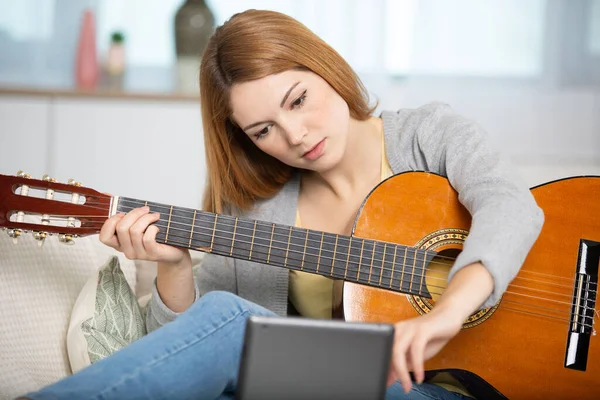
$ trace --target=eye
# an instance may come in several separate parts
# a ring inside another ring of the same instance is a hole
[[[306,98],[306,90],[291,104],[291,108],[293,109],[302,107]]]
[[[260,139],[264,136],[268,134],[272,126],[273,125],[267,125],[267,126],[255,134],[256,139]]]

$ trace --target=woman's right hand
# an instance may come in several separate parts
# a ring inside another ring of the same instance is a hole
[[[103,224],[99,236],[100,242],[121,252],[129,259],[155,261],[166,264],[177,266],[191,265],[191,258],[188,250],[178,248],[156,242],[156,236],[159,231],[158,227],[152,224],[158,221],[160,217],[160,213],[151,213],[148,206],[134,209],[126,214],[119,213],[111,217]]]

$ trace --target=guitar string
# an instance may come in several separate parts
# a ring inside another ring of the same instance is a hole
[[[564,305],[573,306],[574,304],[537,296],[533,296],[508,290],[504,293],[527,297],[540,300],[547,301]],[[586,305],[580,305],[582,314],[576,313],[582,318],[591,318],[582,313],[588,310],[592,310],[593,308]],[[180,238],[184,239],[186,244],[183,242],[176,242],[184,247],[188,247],[187,243],[189,243],[188,236],[183,237],[178,235],[171,234],[170,237]],[[230,251],[230,246],[215,243],[214,246],[222,247],[225,254]],[[355,270],[350,269],[350,272],[353,272],[360,276],[360,274],[367,274],[367,271],[363,272],[359,269]],[[253,253],[265,255],[269,255],[268,251],[253,250]],[[335,274],[329,274],[334,278],[345,278],[339,272]],[[445,289],[445,287],[434,285],[426,285],[429,287],[440,289]],[[553,309],[553,312],[563,312],[570,313],[570,311],[565,310]],[[413,278],[415,277],[419,278],[424,277],[424,275],[416,274],[411,274]],[[300,261],[300,259],[287,256],[289,260]],[[526,304],[531,307],[541,307],[539,306],[520,302],[522,304]],[[327,263],[325,269],[331,269],[331,263]],[[313,255],[321,259],[330,257]],[[431,292],[431,294],[437,295],[441,295],[441,293]],[[391,286],[393,282],[393,277],[391,277],[390,284]],[[385,289],[386,287],[380,284],[380,287]],[[282,258],[282,256],[274,256],[271,254],[272,257],[278,257]],[[321,262],[317,262],[316,265],[321,265]],[[230,252],[235,255],[235,250]],[[275,248],[283,251],[283,248]],[[247,244],[251,242],[240,242]],[[249,248],[244,250],[249,252]],[[563,295],[567,297],[572,297],[568,295]],[[534,291],[537,289],[528,289]],[[509,284],[510,287],[515,285]],[[382,267],[374,267],[379,269]],[[437,279],[442,280],[442,277]]]
[[[174,233],[170,232],[177,230],[186,232],[185,240],[189,239],[188,231],[186,230],[174,227],[177,221],[171,221],[169,228],[170,236],[174,237]],[[571,289],[571,286],[562,285],[552,282],[539,281],[518,276],[514,278],[529,280],[537,283],[541,283],[549,285],[560,286]],[[194,227],[195,233],[202,234],[199,230],[203,230],[213,232],[221,232],[232,233],[228,231],[216,230],[199,225]],[[372,264],[366,264],[373,269],[384,271],[394,271],[396,267],[390,268],[384,265],[382,266]],[[310,254],[310,256],[318,257],[320,259],[325,259],[330,261],[329,264],[334,263],[334,257],[336,261],[341,261],[345,262],[345,260],[341,260],[335,257],[324,255],[318,255]],[[305,254],[301,251],[285,248],[269,246],[271,249],[285,251],[289,253]],[[553,292],[530,288],[529,290],[553,294],[566,297],[572,297],[572,295]],[[421,270],[439,272],[444,273],[445,271],[428,267],[423,268],[416,265],[412,266]],[[385,253],[374,251],[373,257],[372,261],[384,264],[384,259],[375,258],[374,255],[382,255]],[[321,252],[327,252],[334,253],[334,250],[323,249],[315,248],[317,247],[306,246],[307,249],[318,250]],[[425,260],[419,260],[415,257],[406,257],[406,261],[411,261],[415,264],[416,259],[420,264]],[[168,228],[161,223],[165,221],[160,220],[153,224],[160,228]],[[359,250],[358,248],[343,245],[338,243],[338,247],[342,248],[351,249]],[[253,237],[250,235],[245,235],[241,233],[236,233],[234,238],[241,237]],[[446,266],[448,264],[431,261],[427,265],[433,265],[433,264]],[[251,242],[234,239],[232,243],[236,241],[242,244],[250,244]],[[442,281],[446,281],[448,279],[441,277],[431,277],[429,278]],[[214,235],[214,238],[230,240],[230,238],[217,235]],[[346,269],[350,272],[356,273],[360,272],[360,267],[358,270],[349,268]],[[287,244],[287,242],[272,240],[271,243],[278,243]],[[362,260],[364,257],[353,255],[351,256]],[[595,290],[588,289],[587,293],[596,293]],[[284,236],[286,235],[273,233],[273,236]],[[230,246],[217,244],[228,249]],[[414,274],[412,276],[421,277],[424,275]],[[448,260],[455,260],[455,258],[447,257]],[[262,240],[270,240],[265,238],[258,238]],[[528,272],[527,270],[521,269],[522,272]],[[414,247],[408,247],[411,249],[416,250]],[[396,246],[396,244],[390,244],[390,246]],[[595,284],[595,282],[588,282],[591,284]],[[509,284],[509,286],[514,286],[514,284]],[[310,241],[315,241],[314,239],[310,239]],[[358,263],[362,265],[364,263],[360,262]],[[199,239],[191,239],[197,241]],[[264,244],[260,246],[268,246]],[[316,262],[320,265],[322,263]],[[332,245],[334,243],[328,243]],[[269,253],[263,253],[266,255]],[[293,260],[299,260],[291,258]]]
[[[160,208],[171,211],[172,207],[168,205],[160,204],[162,203],[147,202],[140,200],[122,197],[120,198],[123,204],[126,202],[135,204],[137,206],[142,206],[148,204],[155,210]],[[172,224],[178,224],[186,226],[186,227],[195,225],[194,212],[198,213],[198,210],[184,207],[177,207],[178,214],[185,213],[192,214],[187,216],[187,218],[192,218],[192,224],[182,223],[175,221],[171,221]],[[577,280],[571,278],[541,273],[540,272],[528,271],[522,268],[520,271],[538,275],[547,276],[548,278],[568,280],[571,285]],[[270,231],[273,224],[261,221],[257,221],[257,226],[261,225]],[[103,206],[95,208],[106,211],[106,203],[94,202],[86,203],[87,205],[100,204]],[[455,261],[455,258],[438,255],[435,258],[443,260]],[[233,219],[234,217],[222,214],[207,213],[215,216],[215,218],[219,217]],[[120,204],[120,207],[132,210],[137,207]],[[380,241],[377,242],[393,245],[397,245],[399,244]],[[429,264],[436,264],[443,265],[443,263],[439,263],[434,261]],[[95,218],[106,218],[102,216],[91,216]],[[250,223],[254,222],[251,220],[242,220]],[[366,240],[370,240],[373,241],[373,239],[364,238]],[[315,233],[321,233],[317,231],[312,231]],[[304,228],[294,228],[297,229],[306,229]],[[178,215],[178,217],[182,217],[182,215]],[[427,253],[427,250],[422,250]],[[356,239],[363,239],[363,238],[358,238]],[[287,242],[281,242],[285,244]],[[547,284],[549,282],[543,282]],[[383,254],[381,253],[376,253],[377,254]]]
[[[193,222],[191,225],[186,223],[178,223],[187,226],[194,226],[195,220],[193,217],[193,213],[199,211],[190,208],[182,207],[177,207],[178,214],[185,213],[191,213],[186,218],[192,218]],[[560,279],[569,280],[569,283],[574,283],[576,279],[558,276],[521,269],[521,271],[527,272],[533,274],[548,276],[554,279]],[[141,206],[146,204],[146,202],[141,200],[133,199],[122,197],[121,201],[135,204],[137,206]],[[160,208],[171,211],[171,206],[162,204],[161,203],[147,202],[152,208],[156,209]],[[273,224],[261,221],[256,221],[257,225],[261,225],[270,231]],[[237,217],[221,214],[207,213],[215,216],[216,219],[219,215],[224,219],[228,218],[232,219]],[[438,255],[436,257],[443,260],[455,261],[455,258]],[[120,207],[132,210],[137,207],[120,204]],[[251,220],[242,220],[250,223],[254,222]],[[395,243],[387,243],[391,245],[398,245]],[[363,238],[366,240],[372,240],[374,239]],[[171,221],[172,224],[179,222]],[[320,233],[319,231],[313,231],[315,233]],[[304,228],[294,228],[297,229],[306,229]],[[387,242],[378,241],[381,243],[385,243]],[[341,235],[331,234],[332,235],[340,236]],[[182,217],[182,215],[178,215],[178,217]],[[427,253],[429,251],[423,250]]]
[[[512,310],[554,319],[584,327],[593,328],[593,324],[595,323],[594,318],[586,315],[584,311],[593,309],[591,307],[583,306],[584,310],[575,314],[582,320],[592,318],[592,323],[591,325],[584,322],[573,322],[567,319],[558,317],[551,315],[531,312],[526,310],[521,310],[503,306],[501,301],[499,307]],[[508,299],[502,299],[505,301],[529,307],[540,308],[549,310],[555,313],[571,313],[568,310],[552,309],[542,306],[529,304]],[[553,300],[540,297],[531,296],[515,292],[507,291],[504,293],[520,296],[524,296],[547,301],[569,305],[568,303]],[[440,289],[445,289],[445,287],[434,285],[427,285]],[[254,252],[261,254],[268,254],[268,252],[263,252],[256,250]],[[598,317],[598,310],[594,309],[594,317]],[[423,277],[423,275],[415,274],[411,274],[415,277]],[[443,293],[431,292],[434,295],[440,295]],[[218,245],[227,249],[230,246]],[[171,235],[177,238],[182,238],[178,235]],[[360,273],[360,269],[351,271]],[[181,242],[177,243],[186,247],[188,247]],[[394,277],[391,277],[390,284],[392,283]],[[323,256],[314,256],[320,259]],[[187,244],[187,235],[185,238]],[[387,289],[385,287],[381,286],[383,289]],[[573,302],[570,306],[574,306]],[[296,259],[294,260],[298,261],[300,260]],[[318,261],[317,264],[321,264]],[[341,275],[339,278],[343,278]],[[285,250],[280,248],[279,248],[281,250]]]
[[[325,255],[308,254],[310,256],[317,257],[319,261],[315,262],[320,266],[321,265],[329,266],[330,270],[331,269],[330,265],[336,261],[341,261],[345,263],[347,260],[342,260],[336,257]],[[370,260],[366,266],[370,267],[382,272],[385,271],[396,271],[396,269],[385,266],[383,259],[373,258],[371,264]],[[548,291],[540,289],[528,288],[514,284],[509,284],[509,286],[518,287],[530,290],[535,291],[552,294],[558,296],[568,297],[572,297],[572,294],[567,294]],[[282,247],[278,247],[268,246],[271,250],[279,250],[283,252],[294,253],[298,255],[304,254],[302,251],[294,250]],[[430,271],[442,273],[446,272],[445,270],[430,268],[424,268],[414,265],[410,266],[421,271]],[[223,248],[225,252],[230,251],[232,246],[225,245],[223,244],[215,243],[214,246],[218,246]],[[438,281],[446,282],[448,274],[444,277],[430,277],[430,279],[434,279]],[[237,242],[243,244],[250,244],[252,242],[236,239],[231,243]],[[359,273],[362,269],[350,269],[349,266],[346,269],[347,271],[355,273]],[[420,278],[426,276],[417,273],[415,274],[410,274],[414,277]],[[229,240],[229,238],[221,236],[215,234],[214,237],[220,239],[225,239]],[[176,237],[181,238],[188,240],[188,235],[184,236],[176,235]],[[260,254],[268,255],[270,251],[261,251]],[[406,260],[409,261],[414,261],[416,258],[407,257]],[[352,256],[362,260],[366,256]],[[597,292],[593,290],[589,290],[586,292],[595,294]],[[301,261],[297,258],[291,258],[291,260],[296,261]],[[210,230],[211,234],[213,230],[209,228],[203,228],[206,230]],[[333,250],[325,250],[331,253],[335,253]],[[432,285],[433,287],[440,288],[444,287]],[[166,228],[165,226],[157,225],[161,228]],[[240,249],[244,251],[249,251],[249,249]],[[319,250],[315,247],[312,247],[313,250]],[[259,246],[267,247],[267,245],[261,245]],[[428,265],[434,263],[432,260]],[[440,265],[445,265],[447,264],[437,263]],[[321,260],[325,259],[325,262],[321,262]],[[571,289],[570,287],[562,285],[565,287]],[[358,264],[363,265],[360,261]],[[359,248],[351,248],[357,250]],[[274,257],[272,253],[270,257]],[[239,235],[235,234],[236,238]],[[339,242],[337,247],[340,247]],[[422,259],[417,261],[422,262]],[[169,236],[173,236],[170,233]],[[262,240],[268,240],[267,238]],[[275,257],[279,257],[276,254]],[[562,304],[568,304],[567,302]],[[254,243],[256,244],[256,240]],[[337,254],[337,250],[335,251]],[[368,256],[365,258],[369,258]],[[377,263],[378,265],[374,265]]]
[[[191,227],[196,231],[201,229],[213,231],[213,229],[205,227],[201,225],[189,224],[172,220],[169,227],[169,231],[176,230],[188,231],[188,230],[175,227],[175,225],[182,225],[186,227]],[[522,268],[520,272],[547,276],[549,278],[567,280],[571,283],[575,283],[576,279],[565,277],[557,276],[530,271]],[[351,236],[344,236],[344,238],[362,240],[381,243],[392,246],[403,246],[398,244]],[[522,279],[527,279],[539,283],[570,288],[572,287],[553,282],[549,282],[518,277]],[[97,228],[101,227],[107,217],[92,215],[90,216],[70,216],[76,218],[98,218],[102,220]],[[455,261],[456,258],[438,255],[434,257],[442,260]],[[430,261],[427,265],[445,265],[447,264],[435,261]],[[160,223],[167,222],[162,219],[153,224],[164,228],[167,228]],[[271,230],[273,224],[262,223],[262,227]],[[404,246],[413,250],[420,250],[425,253],[432,253],[431,251],[423,250],[408,246]],[[52,217],[49,219],[64,221],[65,217]],[[272,240],[274,243],[287,244],[287,241]],[[245,235],[241,233],[236,233],[235,236],[239,236],[252,237],[252,235]],[[381,251],[374,250],[374,255],[384,255]],[[293,228],[299,231],[307,232],[306,228]],[[272,236],[283,236],[287,238],[288,235],[277,233]],[[307,249],[317,250],[317,247],[306,246]],[[218,232],[233,233],[225,230],[219,229]],[[415,258],[407,257],[407,261],[414,261]],[[333,250],[323,249],[320,251],[333,252]],[[340,247],[350,248],[349,247],[342,244],[339,244]],[[323,233],[318,231],[311,231],[316,234]],[[218,236],[221,238],[229,240],[230,238]],[[589,283],[593,285],[597,285],[594,281]],[[436,271],[432,268],[427,268],[425,269]],[[317,239],[308,239],[313,242]],[[382,258],[376,260],[383,262]],[[304,239],[299,237],[293,236],[298,239]],[[257,227],[261,222],[257,221]],[[268,232],[264,231],[263,233],[271,234]],[[244,222],[249,222],[249,220],[244,220]],[[324,233],[330,235],[336,235],[334,234]],[[335,243],[326,243],[332,245]],[[248,230],[251,228],[243,228]],[[94,226],[89,227],[94,229]]]

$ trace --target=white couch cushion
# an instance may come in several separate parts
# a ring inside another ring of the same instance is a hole
[[[77,297],[90,275],[104,264],[110,255],[117,254],[125,276],[134,291],[136,287],[136,274],[134,262],[100,243],[97,235],[76,239],[76,244],[71,246],[59,243],[55,236],[48,238],[43,247],[39,248],[36,241],[26,233],[15,246],[5,232],[0,231],[0,398],[9,399],[52,383],[71,373],[66,346],[66,336],[71,312]]]

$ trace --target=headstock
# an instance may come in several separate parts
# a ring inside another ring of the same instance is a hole
[[[19,236],[25,233],[31,232],[41,245],[48,235],[57,234],[60,241],[67,244],[72,244],[74,238],[99,232],[104,222],[110,215],[113,197],[85,187],[71,179],[67,184],[57,182],[45,174],[41,180],[35,179],[19,170],[16,176],[0,175],[0,228],[6,230],[16,243]]]

